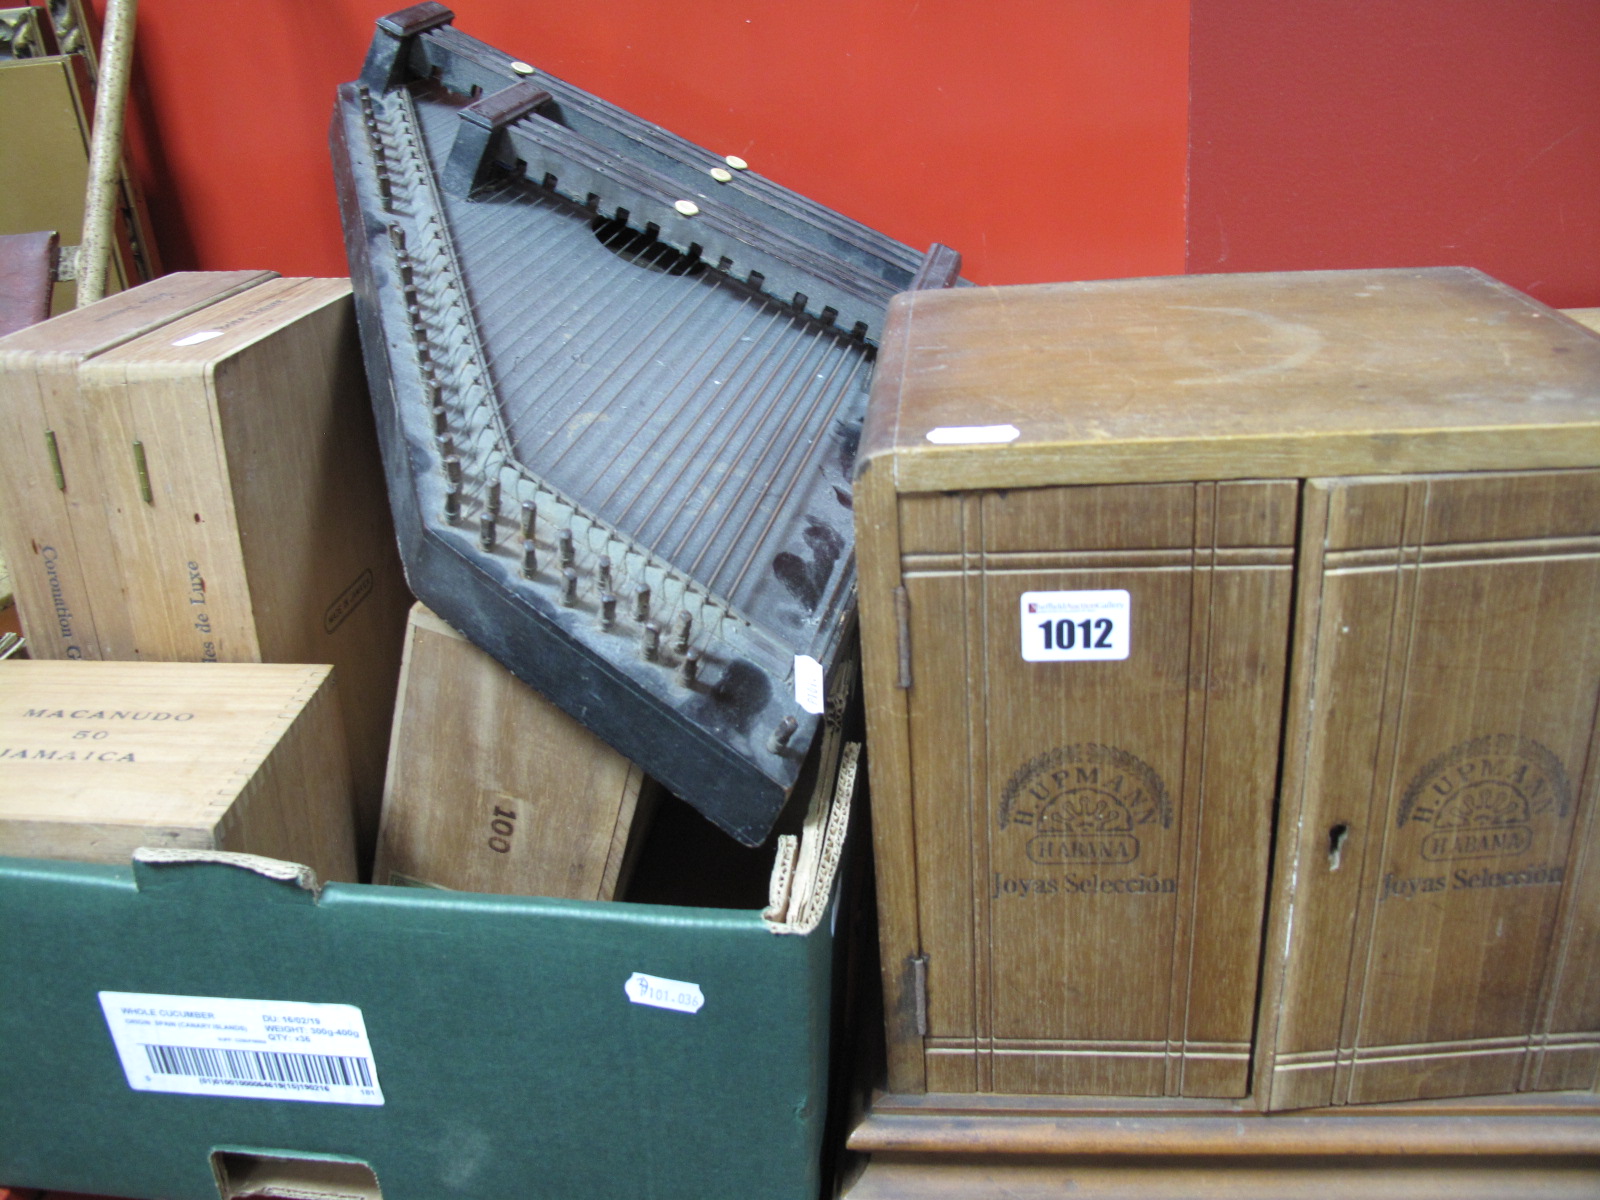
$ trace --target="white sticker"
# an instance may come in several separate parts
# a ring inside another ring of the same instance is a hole
[[[808,713],[821,714],[825,709],[825,672],[819,661],[805,655],[795,655],[794,662],[795,701]]]
[[[101,991],[100,1004],[130,1087],[134,1090],[198,1095],[380,1106],[385,1104],[360,1009],[352,1005],[129,993]]]
[[[198,344],[222,336],[224,331],[218,330],[209,330],[194,333],[176,340],[171,343],[173,347],[185,347]]]
[[[625,985],[625,992],[632,1003],[696,1014],[706,1002],[698,984],[657,977],[635,971]]]
[[[1041,591],[1023,593],[1020,600],[1022,659],[1031,662],[1116,660],[1130,657],[1131,603],[1129,591],[1119,590]]]
[[[944,445],[1009,443],[1021,435],[1019,429],[1011,424],[988,426],[939,427],[928,431],[925,436],[930,443]]]

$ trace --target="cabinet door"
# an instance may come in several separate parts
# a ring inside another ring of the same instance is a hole
[[[1600,686],[1600,471],[1548,472],[1311,481],[1307,483],[1280,839],[1263,1009],[1260,1087],[1270,1108],[1593,1087],[1600,1058],[1600,900],[1592,865],[1593,743]]]
[[[1248,483],[1061,488],[904,499],[900,532],[911,684],[906,703],[916,882],[914,946],[885,948],[911,957],[924,982],[921,1047],[927,1091],[1233,1097],[1247,1093],[1288,637],[1296,484]]]

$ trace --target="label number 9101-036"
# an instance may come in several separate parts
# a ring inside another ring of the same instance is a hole
[[[1128,590],[1024,592],[1020,598],[1021,635],[1021,657],[1030,662],[1077,661],[1109,661],[1129,658],[1131,646],[1131,602]]]

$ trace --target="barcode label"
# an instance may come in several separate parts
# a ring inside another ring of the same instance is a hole
[[[315,1055],[257,1051],[220,1051],[197,1047],[144,1045],[152,1071],[162,1074],[195,1076],[221,1082],[241,1083],[269,1087],[371,1086],[374,1079],[365,1059],[345,1056]]]
[[[129,1084],[135,1090],[199,1095],[371,1105],[384,1104],[360,1009],[348,1005],[109,992],[101,992],[100,1003]]]

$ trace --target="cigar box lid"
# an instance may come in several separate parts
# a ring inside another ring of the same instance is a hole
[[[1587,466],[1600,462],[1600,337],[1563,315],[1473,269],[1434,268],[1192,276],[904,293],[891,302],[857,472],[884,457],[900,491],[1097,483]]]
[[[92,381],[104,378],[173,377],[205,374],[219,363],[257,346],[311,313],[349,297],[351,289],[347,278],[291,278],[272,279],[112,348],[84,365],[84,375]]]
[[[85,308],[74,310],[0,338],[0,364],[49,361],[73,363],[101,354],[224,298],[238,294],[276,277],[275,271],[234,271],[230,272],[178,272],[116,294]]]

